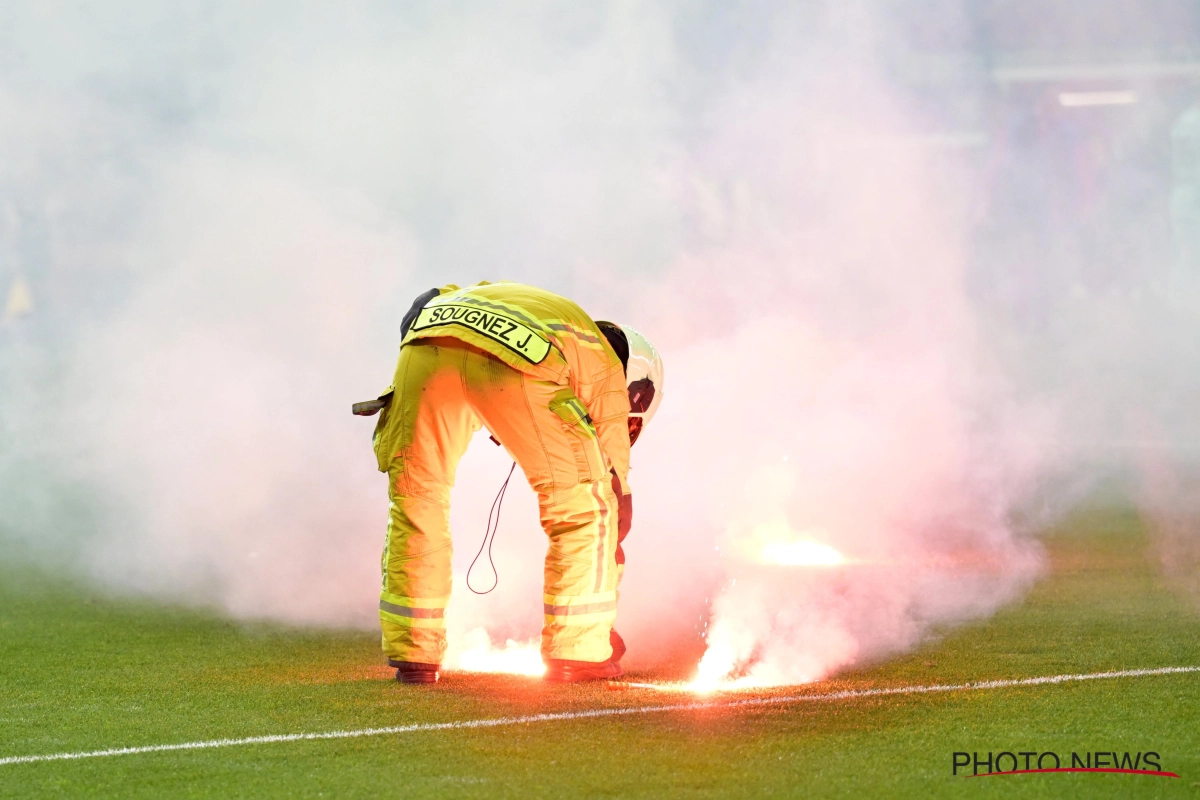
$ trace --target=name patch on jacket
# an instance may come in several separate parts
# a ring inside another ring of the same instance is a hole
[[[550,343],[525,324],[503,313],[479,308],[471,305],[447,303],[426,306],[421,312],[411,328],[418,331],[437,326],[450,324],[463,326],[496,341],[517,353],[532,363],[537,364],[543,361],[551,349]]]

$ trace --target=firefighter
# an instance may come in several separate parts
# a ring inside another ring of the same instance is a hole
[[[450,493],[458,463],[476,430],[483,424],[521,468],[538,498],[542,525],[550,541],[544,565],[544,623],[541,646],[548,682],[570,682],[618,677],[624,645],[613,629],[624,558],[620,545],[631,525],[632,501],[628,480],[630,447],[662,399],[662,364],[652,345],[631,327],[591,319],[578,305],[548,291],[512,282],[482,283],[464,288],[451,285],[418,296],[402,322],[402,345],[393,384],[378,400],[355,406],[356,414],[381,413],[373,441],[379,469],[389,475],[390,515],[382,560],[383,582],[380,605],[383,649],[400,682],[435,683],[446,648],[445,611],[451,591]]]

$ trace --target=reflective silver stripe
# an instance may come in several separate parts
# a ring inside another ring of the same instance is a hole
[[[444,608],[411,608],[397,605],[381,600],[379,609],[400,616],[412,618],[440,618],[444,617]]]
[[[579,416],[581,420],[586,420],[590,425],[591,423],[590,414],[584,405],[577,398],[573,398],[567,402]]]
[[[509,306],[490,302],[464,294],[460,295],[455,291],[442,296],[434,301],[441,300],[448,303],[465,303],[487,308],[509,314],[521,320],[531,327],[537,328],[544,324],[539,321],[535,320],[520,311]]]
[[[606,545],[609,529],[610,510],[599,481],[592,484],[591,490],[600,510],[599,533],[597,540],[597,565],[594,592],[599,593],[603,585],[606,562]],[[616,604],[612,603],[614,609]]]
[[[616,600],[605,602],[573,606],[544,604],[544,611],[545,615],[561,616],[580,615],[616,611],[617,605]]]
[[[569,332],[581,339],[596,344],[600,344],[600,340],[587,333],[587,332],[570,325],[555,323],[545,323],[545,327],[553,330]]]

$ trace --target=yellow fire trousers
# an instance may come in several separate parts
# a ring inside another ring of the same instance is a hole
[[[381,471],[388,472],[391,499],[380,608],[383,649],[391,660],[441,664],[446,648],[445,611],[451,591],[451,537],[449,527],[449,501],[458,463],[479,425],[485,425],[520,466],[538,497],[542,525],[550,540],[544,567],[544,619],[542,646],[543,658],[598,662],[611,657],[610,633],[616,614],[619,572],[615,556],[618,544],[618,500],[611,485],[610,468],[583,405],[566,384],[535,379],[479,349],[451,337],[413,341],[402,347],[393,385],[395,392],[377,427],[375,449]]]

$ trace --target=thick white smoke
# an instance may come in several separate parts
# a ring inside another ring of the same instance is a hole
[[[851,2],[795,7],[520,3],[499,11],[482,5],[394,7],[366,2],[342,7],[209,5],[193,14],[140,5],[55,15],[11,6],[0,14],[0,203],[12,210],[8,238],[22,241],[16,270],[45,272],[37,311],[11,331],[5,369],[21,384],[4,387],[3,533],[12,557],[52,563],[105,585],[292,623],[372,626],[387,495],[368,448],[372,423],[349,416],[349,403],[371,397],[391,380],[401,315],[413,296],[434,285],[509,278],[570,295],[596,317],[630,321],[659,345],[667,364],[667,399],[634,453],[635,522],[618,626],[631,642],[630,663],[656,664],[709,625],[711,674],[772,683],[805,680],[915,644],[935,625],[986,614],[1021,592],[1039,571],[1039,548],[1014,530],[1012,516],[1054,458],[1052,403],[1016,392],[968,288],[968,234],[979,211],[970,168],[947,152],[898,90],[884,60],[886,20]],[[515,477],[497,542],[500,588],[481,599],[457,585],[449,622],[458,655],[481,628],[495,641],[532,639],[540,626],[541,536],[531,494]],[[464,575],[509,462],[481,437],[463,463],[454,497],[455,570]],[[832,569],[762,564],[760,544],[770,538],[832,546],[850,563]]]
[[[161,172],[158,188],[159,212],[147,214],[130,259],[148,275],[115,318],[96,326],[79,344],[69,379],[73,400],[60,416],[61,429],[78,443],[64,467],[110,503],[137,511],[129,526],[105,525],[84,543],[85,570],[101,580],[160,594],[215,600],[234,615],[331,624],[358,623],[364,615],[350,597],[364,598],[379,569],[357,544],[372,539],[381,505],[370,485],[371,467],[359,458],[371,435],[346,412],[346,391],[393,349],[371,341],[381,332],[373,324],[381,308],[388,311],[413,258],[410,238],[359,193],[309,185],[286,173],[215,155],[195,152]]]
[[[1010,516],[1047,462],[1048,414],[1017,402],[982,340],[965,289],[964,177],[907,129],[912,121],[891,96],[868,50],[872,37],[860,32],[841,41],[838,53],[821,46],[799,55],[784,48],[767,56],[751,92],[736,92],[714,108],[714,135],[695,178],[711,218],[704,248],[682,263],[655,300],[677,297],[669,409],[658,430],[670,449],[654,453],[643,480],[674,501],[652,507],[651,534],[680,524],[691,532],[688,544],[719,549],[724,580],[714,602],[704,677],[738,676],[760,684],[813,680],[845,665],[912,645],[935,624],[987,613],[1026,587],[1040,567],[1039,549],[1015,533]],[[832,547],[848,562],[840,567],[766,564],[763,545],[786,548],[801,542]],[[870,19],[837,15],[828,24],[862,28]],[[685,480],[678,475],[679,464],[691,465]],[[715,541],[695,534],[714,530]]]

